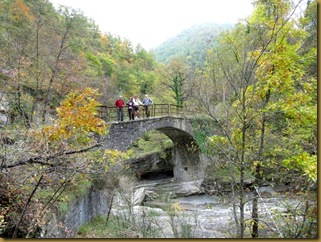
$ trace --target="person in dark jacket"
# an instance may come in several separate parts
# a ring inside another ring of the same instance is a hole
[[[134,107],[133,98],[131,97],[129,101],[127,103],[128,108],[128,112],[129,120],[134,120],[134,109],[133,111]]]
[[[119,100],[118,98],[115,102],[115,106],[117,107],[117,111],[118,121],[123,121],[124,116],[124,112],[123,108],[125,105],[125,103],[123,99],[122,100],[122,96],[119,96]]]

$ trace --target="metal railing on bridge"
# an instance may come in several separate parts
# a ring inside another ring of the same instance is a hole
[[[150,117],[172,116],[184,117],[195,114],[198,111],[190,109],[185,106],[180,106],[172,104],[154,104],[149,106]],[[98,106],[98,116],[102,119],[106,121],[106,122],[117,121],[117,108],[113,106],[107,106],[101,105],[103,106]],[[138,118],[141,119],[147,118],[146,116],[145,109],[143,105],[140,105],[139,108]],[[127,106],[124,106],[124,120],[129,120],[128,110]]]

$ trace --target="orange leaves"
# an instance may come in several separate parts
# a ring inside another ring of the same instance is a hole
[[[20,0],[16,0],[16,1],[12,3],[12,9],[13,15],[16,21],[26,21],[24,20],[31,21],[35,19],[35,18],[31,13],[30,8],[24,4],[24,2]]]
[[[58,119],[54,125],[46,127],[43,130],[47,137],[53,140],[63,140],[70,139],[77,142],[81,144],[86,144],[91,140],[90,133],[96,133],[100,135],[104,134],[106,131],[106,125],[104,121],[96,116],[97,114],[97,107],[101,104],[95,99],[98,95],[98,91],[90,88],[88,88],[80,92],[73,92],[68,95],[61,105],[57,110]]]

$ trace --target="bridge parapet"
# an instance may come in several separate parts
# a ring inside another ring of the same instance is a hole
[[[194,108],[189,107],[185,106],[180,106],[172,104],[154,104],[149,106],[150,116],[151,117],[173,116],[178,117],[186,117],[200,112]],[[113,106],[108,106],[100,105],[102,106],[98,106],[98,116],[102,119],[106,121],[106,122],[117,121],[117,108]],[[145,113],[144,110],[144,106],[140,104],[139,109],[139,117],[142,118],[147,118]],[[125,111],[125,117],[128,117],[127,113]],[[127,110],[127,108],[125,105],[124,109]]]

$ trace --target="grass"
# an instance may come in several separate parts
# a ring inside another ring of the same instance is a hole
[[[102,217],[103,216],[99,216],[97,217],[96,217],[91,221],[85,224],[79,228],[75,237],[76,238],[111,238],[111,231],[106,228],[106,218]]]
[[[148,219],[148,216],[143,218],[139,221],[134,221],[126,217],[120,215],[118,216],[110,216],[108,222],[106,221],[106,217],[100,216],[96,217],[91,221],[85,224],[79,228],[74,238],[140,238],[138,237],[145,238],[158,238],[158,232],[152,228],[151,224],[151,220]],[[157,214],[153,214],[154,216]]]

